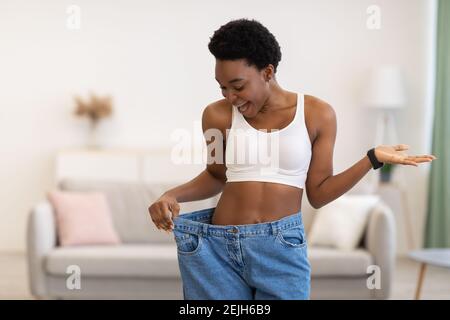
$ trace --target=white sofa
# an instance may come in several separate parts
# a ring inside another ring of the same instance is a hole
[[[88,299],[92,298],[107,299],[182,299],[182,288],[177,259],[176,246],[172,235],[156,229],[148,215],[148,206],[166,190],[174,186],[173,184],[152,184],[121,182],[110,182],[79,180],[66,180],[59,183],[59,188],[63,190],[82,191],[100,190],[106,193],[113,217],[114,224],[123,244],[116,246],[95,246],[59,247],[53,209],[46,200],[31,209],[28,221],[27,240],[27,249],[30,291],[38,299]],[[309,247],[308,253],[312,269],[311,299],[381,299],[389,297],[394,269],[395,253],[395,230],[392,212],[386,205],[380,202],[370,215],[369,222],[360,246],[357,250],[344,252],[333,249]],[[381,268],[381,289],[367,289],[367,267],[374,264]],[[215,206],[220,195],[213,198],[196,202],[181,204],[181,213]],[[68,289],[67,280],[71,273],[68,267],[72,265],[80,266],[81,275],[81,289]],[[314,210],[305,199],[302,205],[305,226],[307,234],[314,219]]]

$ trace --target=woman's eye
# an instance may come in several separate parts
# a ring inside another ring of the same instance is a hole
[[[244,87],[243,85],[242,87],[238,88],[234,88],[234,90],[238,91],[242,91]],[[219,89],[223,91],[227,89],[222,87]]]

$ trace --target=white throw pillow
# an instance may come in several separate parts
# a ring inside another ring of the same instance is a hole
[[[378,195],[344,195],[339,198],[317,210],[316,215],[310,232],[308,241],[310,246],[323,246],[334,247],[341,250],[353,250],[360,242],[367,224],[369,214],[380,199]]]

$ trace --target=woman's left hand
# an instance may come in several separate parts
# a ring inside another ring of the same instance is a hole
[[[412,165],[417,167],[419,163],[426,162],[430,162],[438,158],[432,155],[409,156],[403,151],[408,150],[409,146],[405,144],[393,145],[395,146],[383,145],[377,146],[375,149],[375,155],[379,162],[394,164]]]

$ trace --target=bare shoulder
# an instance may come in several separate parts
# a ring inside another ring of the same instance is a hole
[[[314,139],[321,130],[332,122],[336,122],[336,114],[333,107],[325,101],[317,97],[309,95],[305,95],[305,116],[308,128],[312,130]]]
[[[330,104],[323,100],[317,97],[309,95],[305,95],[305,111],[312,116],[315,117],[323,118],[323,117],[327,118],[335,116],[335,112],[333,108]]]
[[[230,128],[231,126],[232,111],[232,107],[230,103],[225,99],[221,99],[210,104],[204,109],[202,117],[202,125],[204,130],[212,128],[216,128],[220,130],[225,134],[226,130]]]

